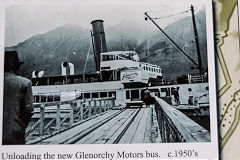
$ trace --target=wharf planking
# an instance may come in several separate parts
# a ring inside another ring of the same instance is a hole
[[[120,129],[122,125],[125,125],[128,119],[131,119],[132,115],[136,114],[137,110],[126,110],[120,114],[112,119],[107,123],[97,129],[76,143],[79,144],[101,144],[106,143],[109,139],[110,141],[115,132],[118,136],[120,132],[121,133]]]
[[[56,135],[46,139],[40,142],[39,144],[62,144],[66,143],[71,139],[74,137],[80,135],[78,134],[82,134],[88,130],[94,127],[94,126],[99,124],[113,115],[115,115],[122,111],[116,110],[112,110],[100,116],[98,116],[95,118],[89,120],[74,127]]]
[[[126,121],[124,124],[118,127],[118,132],[115,132],[112,136],[106,143],[109,144],[114,144],[119,142],[119,141],[122,137],[122,135],[124,135],[129,126],[135,118],[136,115],[138,114],[139,110],[135,109],[135,111],[131,115]]]
[[[51,137],[44,140],[37,144],[105,144],[124,143],[128,144],[133,143],[154,143],[154,137],[152,129],[156,125],[153,120],[153,112],[154,112],[153,108],[129,108],[131,109],[119,110],[112,110],[102,115],[75,126],[63,132]]]
[[[152,115],[148,113],[152,112],[151,111],[151,108],[142,108],[136,117],[133,122],[129,127],[125,134],[121,139],[119,142],[120,143],[144,143],[149,142],[148,139],[150,139],[151,135],[149,134],[148,133],[149,137],[148,136],[146,140],[144,137],[145,137],[145,131],[146,133],[150,130],[146,130],[147,128],[147,117]]]

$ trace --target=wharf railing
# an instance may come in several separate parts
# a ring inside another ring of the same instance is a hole
[[[210,132],[195,122],[180,111],[176,109],[163,100],[157,97],[155,97],[155,109],[160,132],[162,140],[163,143],[180,142],[210,142]]]
[[[51,134],[54,132],[71,127],[73,124],[81,121],[89,119],[97,115],[103,114],[105,112],[113,108],[115,104],[113,98],[91,98],[93,99],[88,99],[76,100],[60,102],[53,102],[35,103],[34,106],[34,114],[26,130],[26,137],[30,137],[34,135],[37,136],[42,136],[47,134]]]

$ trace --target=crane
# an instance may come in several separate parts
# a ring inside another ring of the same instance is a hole
[[[194,9],[192,4],[191,6],[191,9],[193,25],[194,33],[194,37],[196,44],[197,53],[198,59],[198,63],[195,62],[194,59],[193,59],[182,49],[169,37],[166,33],[154,20],[154,18],[151,18],[147,12],[143,13],[145,14],[145,20],[149,20],[148,19],[160,30],[173,45],[184,55],[198,68],[200,75],[204,74],[203,73],[202,63],[200,51],[198,36],[196,25],[194,13]]]

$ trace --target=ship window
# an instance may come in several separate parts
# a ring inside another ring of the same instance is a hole
[[[53,102],[54,98],[53,95],[49,95],[47,98],[48,103],[49,102]]]
[[[101,92],[100,95],[100,97],[107,97],[107,92]]]
[[[71,78],[70,80],[68,77],[67,82],[67,84],[72,84]]]
[[[173,87],[171,87],[171,94],[172,96],[175,90],[175,88]]]
[[[128,89],[126,92],[126,99],[130,99],[130,91]]]
[[[39,102],[40,98],[39,96],[34,96],[34,100],[35,102]]]
[[[98,95],[98,93],[92,93],[92,98],[99,98]]]
[[[60,94],[58,95],[54,95],[54,101],[60,101]]]
[[[79,83],[79,78],[74,78],[74,83]]]
[[[41,98],[41,102],[46,102],[46,95],[42,95]]]
[[[167,88],[167,96],[170,96],[170,88]]]
[[[161,97],[166,97],[170,95],[170,88],[161,88]]]
[[[177,95],[179,90],[179,87],[171,87],[171,95]]]
[[[146,70],[146,68],[147,67],[143,66],[143,69]]]
[[[139,100],[140,96],[139,98],[139,90],[132,90],[131,93],[131,100]]]
[[[55,85],[61,85],[62,83],[62,81],[56,81],[52,83]]]
[[[90,98],[90,93],[84,93],[84,98]]]
[[[116,92],[110,92],[108,93],[109,97],[114,97],[115,101],[116,99]]]
[[[161,88],[161,92],[166,92],[166,88]]]

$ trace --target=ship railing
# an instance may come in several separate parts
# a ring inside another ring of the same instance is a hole
[[[162,140],[163,143],[180,142],[209,142],[210,140],[210,132],[195,122],[180,111],[173,107],[163,100],[161,98],[155,97],[155,109],[160,132]]]
[[[38,103],[34,103],[34,109],[32,118],[27,128],[26,133],[26,140],[32,140],[37,137],[42,136],[48,136],[56,133],[71,127],[77,124],[103,114],[109,110],[111,110],[115,105],[114,98],[110,97],[111,98],[97,98],[87,99],[75,100],[59,102],[50,102]]]
[[[190,75],[189,73],[188,78],[188,82],[191,83],[201,83],[209,81],[208,80],[207,75]]]

